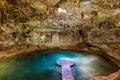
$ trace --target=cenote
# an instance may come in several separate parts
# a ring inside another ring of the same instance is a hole
[[[5,60],[1,60],[0,63],[0,80],[62,80],[61,75],[61,67],[56,64],[56,61],[60,58],[69,58],[74,60],[75,61],[75,65],[72,67],[71,68],[73,75],[75,80],[87,80],[92,77],[104,75],[107,75],[118,70],[118,66],[108,59],[99,55],[95,55],[84,52],[80,52],[67,50],[68,51],[60,50],[47,50],[43,51],[37,51],[29,53],[21,54]]]

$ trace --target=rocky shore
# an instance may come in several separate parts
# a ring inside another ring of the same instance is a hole
[[[68,50],[72,50],[79,51],[88,52],[92,54],[102,55],[103,56],[107,57],[113,61],[120,66],[119,63],[120,63],[119,59],[120,57],[119,52],[117,53],[113,53],[113,51],[111,51],[110,45],[109,48],[106,49],[107,45],[106,46],[104,45],[105,46],[101,45],[103,46],[98,45],[100,46],[93,45],[95,46],[88,44],[90,45],[86,44],[78,44],[80,45],[70,46],[63,46],[53,47],[55,46],[51,47],[53,46],[49,47],[48,46],[44,46],[40,47],[42,46],[29,45],[29,48],[27,44],[27,46],[22,46],[24,45],[19,46],[19,49],[14,46],[7,49],[1,50],[0,51],[1,60],[5,60],[4,59],[12,57],[16,55],[21,54],[32,52],[38,50],[42,50],[57,49]],[[91,80],[119,80],[120,78],[120,70],[118,70],[118,71],[111,74],[107,76],[100,76],[89,79]]]
[[[120,13],[120,1],[118,0],[112,1],[114,0],[106,0],[108,1],[100,0],[51,0],[53,1],[47,0],[15,0],[4,0],[0,1],[0,60],[4,60],[5,59],[19,54],[28,53],[32,51],[41,50],[54,49],[54,48],[66,50],[68,49],[72,50],[83,51],[88,52],[92,54],[98,54],[107,57],[117,64],[119,67],[120,65]],[[107,76],[104,76],[96,77],[89,80],[120,80],[120,70],[116,72]],[[58,11],[58,9],[64,10],[62,11]]]

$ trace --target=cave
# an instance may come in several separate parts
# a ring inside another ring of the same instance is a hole
[[[120,1],[118,0],[2,0],[0,3],[0,80],[120,80],[120,32]]]

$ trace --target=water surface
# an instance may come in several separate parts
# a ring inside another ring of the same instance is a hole
[[[113,62],[106,58],[102,57],[98,55],[93,55],[88,53],[82,52],[71,51],[51,50],[47,50],[45,51],[38,51],[30,53],[21,54],[7,59],[3,61],[0,61],[0,80],[61,80],[61,67],[59,67],[56,63],[56,61],[60,58],[69,58],[74,60],[75,61],[75,65],[72,68],[72,72],[75,79],[76,80],[87,80],[91,77],[102,75],[107,75],[118,70],[118,67]]]

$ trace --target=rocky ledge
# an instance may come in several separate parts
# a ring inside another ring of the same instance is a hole
[[[17,54],[24,53],[36,50],[52,48],[70,49],[75,50],[84,51],[97,54],[100,54],[109,58],[113,61],[120,66],[120,13],[120,1],[118,0],[106,0],[55,0],[49,1],[51,0],[3,0],[1,1],[0,2],[0,58],[3,59]],[[107,76],[100,77],[94,78],[91,79],[93,80],[120,80],[120,71],[119,71]],[[59,9],[60,11],[57,10]]]
[[[90,80],[120,80],[120,70],[107,76],[101,76],[89,79]]]

